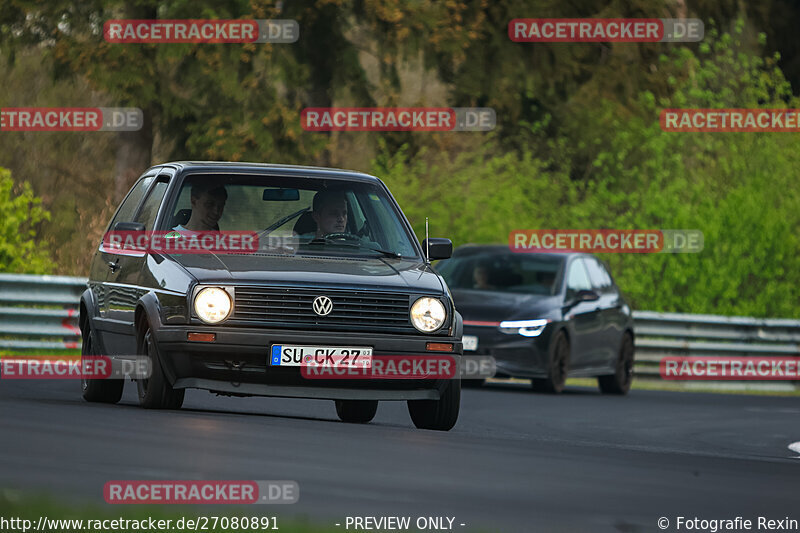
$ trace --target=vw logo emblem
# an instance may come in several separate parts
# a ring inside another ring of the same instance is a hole
[[[331,313],[333,306],[333,302],[329,297],[325,296],[318,296],[313,300],[312,307],[315,313],[321,316],[325,316]]]

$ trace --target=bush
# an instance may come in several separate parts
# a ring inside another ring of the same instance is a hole
[[[16,192],[10,171],[0,166],[0,271],[21,273],[44,274],[52,272],[52,264],[49,254],[35,238],[37,234],[36,228],[41,222],[50,218],[50,214],[41,207],[41,199],[34,196],[30,185],[26,182],[20,183]]]

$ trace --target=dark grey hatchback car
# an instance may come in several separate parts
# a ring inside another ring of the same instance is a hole
[[[464,322],[464,352],[492,356],[496,359],[497,377],[531,378],[533,390],[558,393],[562,391],[567,377],[597,377],[602,393],[627,394],[632,381],[634,358],[634,337],[632,311],[604,264],[591,255],[579,253],[514,253],[505,245],[466,245],[458,248],[450,259],[437,264],[437,270],[445,277]]]
[[[321,353],[337,356],[340,363],[351,356],[378,362],[383,357],[452,357],[457,364],[462,352],[462,322],[443,279],[430,265],[431,260],[449,258],[453,247],[448,239],[429,239],[421,245],[389,190],[378,178],[357,172],[323,168],[223,162],[176,162],[156,166],[146,171],[133,186],[109,224],[108,231],[191,235],[197,232],[254,232],[266,246],[249,253],[178,253],[160,250],[123,250],[106,236],[94,252],[88,287],[79,301],[84,355],[137,355],[149,357],[152,370],[149,378],[136,380],[140,403],[145,408],[180,408],[187,388],[203,389],[223,395],[334,399],[338,416],[346,422],[368,422],[375,416],[379,400],[406,400],[412,421],[418,428],[450,430],[459,415],[461,383],[457,376],[403,379],[309,379],[301,373],[301,362]],[[84,380],[83,396],[87,401],[115,403],[121,399],[123,380]]]

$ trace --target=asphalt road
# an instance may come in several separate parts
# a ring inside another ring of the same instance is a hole
[[[217,479],[296,480],[300,487],[300,502],[290,506],[250,506],[255,513],[275,514],[285,519],[302,515],[322,525],[343,524],[346,516],[453,516],[456,532],[484,528],[495,531],[661,531],[656,524],[659,517],[669,517],[673,532],[675,517],[726,518],[799,518],[800,460],[786,446],[800,439],[799,398],[637,391],[626,397],[603,396],[591,389],[571,388],[560,396],[539,395],[516,383],[464,390],[460,421],[450,433],[415,430],[403,403],[381,403],[375,420],[366,426],[339,423],[331,401],[217,397],[203,391],[189,391],[182,411],[145,411],[136,406],[135,387],[128,383],[121,405],[111,406],[84,403],[74,381],[4,381],[0,382],[0,485],[7,490],[45,489],[71,501],[103,503],[102,490],[105,481],[116,479]]]

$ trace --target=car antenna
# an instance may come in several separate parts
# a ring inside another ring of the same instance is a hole
[[[426,217],[425,220],[426,225],[425,228],[425,232],[426,252],[426,263],[430,265],[429,244],[429,236],[428,217]]]

